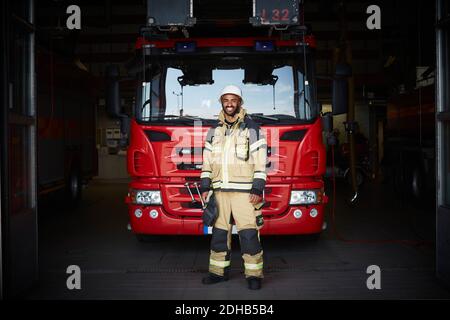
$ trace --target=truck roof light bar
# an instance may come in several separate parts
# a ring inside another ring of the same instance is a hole
[[[269,52],[274,51],[274,43],[271,41],[256,41],[255,44],[255,51],[262,52]]]
[[[176,45],[176,52],[181,53],[191,53],[196,51],[196,43],[194,42],[177,42]]]
[[[158,40],[154,39],[150,40],[143,37],[139,37],[136,42],[135,49],[142,49],[145,45],[150,44],[157,48],[164,49],[172,49],[176,48],[177,43],[195,43],[195,48],[220,47],[254,47],[256,42],[267,43],[271,41],[274,47],[297,47],[304,44],[303,42],[298,40],[283,40],[276,38],[263,38],[253,37],[231,38],[210,38],[176,39]],[[314,36],[305,36],[305,41],[308,46],[314,48],[316,47],[316,42]]]

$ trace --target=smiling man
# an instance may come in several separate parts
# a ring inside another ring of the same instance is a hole
[[[267,143],[257,123],[253,121],[242,106],[243,102],[241,90],[238,86],[230,85],[224,88],[221,94],[220,99],[222,106],[217,125],[212,127],[207,134],[203,156],[203,165],[201,177],[202,195],[205,201],[211,188],[215,193],[219,214],[212,230],[212,234],[209,269],[209,275],[201,280],[205,284],[212,284],[228,280],[229,276],[232,225],[234,220],[239,236],[246,277],[249,289],[256,290],[261,288],[261,280],[263,276],[263,252],[259,237],[259,231],[263,224],[261,209],[263,202],[263,192],[266,181],[266,169]]]

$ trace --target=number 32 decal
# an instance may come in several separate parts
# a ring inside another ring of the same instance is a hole
[[[273,9],[272,11],[272,15],[269,21],[289,21],[289,9]],[[261,16],[262,21],[267,21],[267,13],[266,9],[262,9]]]

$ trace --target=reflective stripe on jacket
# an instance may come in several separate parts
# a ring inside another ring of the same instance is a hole
[[[231,127],[226,123],[223,110],[220,112],[218,125],[210,129],[207,136],[203,153],[203,163],[201,177],[201,185],[202,191],[207,191],[211,188],[226,191],[235,191],[250,192],[254,194],[262,195],[267,177],[266,173],[267,143],[265,138],[260,129],[259,125],[250,118],[246,113],[245,109],[242,107],[238,115],[238,119]]]

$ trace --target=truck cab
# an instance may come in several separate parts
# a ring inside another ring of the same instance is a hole
[[[203,149],[208,130],[215,124],[222,107],[219,101],[220,91],[228,84],[238,85],[242,90],[245,109],[251,118],[259,124],[267,140],[267,181],[263,196],[265,202],[262,211],[266,222],[260,234],[317,234],[321,232],[324,220],[324,207],[328,199],[324,192],[325,152],[322,136],[322,122],[316,90],[314,60],[315,39],[303,25],[302,5],[297,1],[244,1],[240,3],[249,16],[240,22],[224,19],[195,18],[196,1],[179,1],[180,8],[171,8],[175,15],[171,17],[160,3],[149,0],[149,14],[147,23],[136,42],[136,57],[128,72],[136,79],[136,96],[129,128],[128,171],[132,179],[126,199],[132,231],[138,235],[161,234],[186,234],[197,235],[211,233],[211,229],[202,224],[202,205],[199,191]],[[117,91],[110,93],[110,100],[117,99]],[[226,5],[224,1],[215,1],[215,5]],[[204,12],[216,12],[202,8]]]

